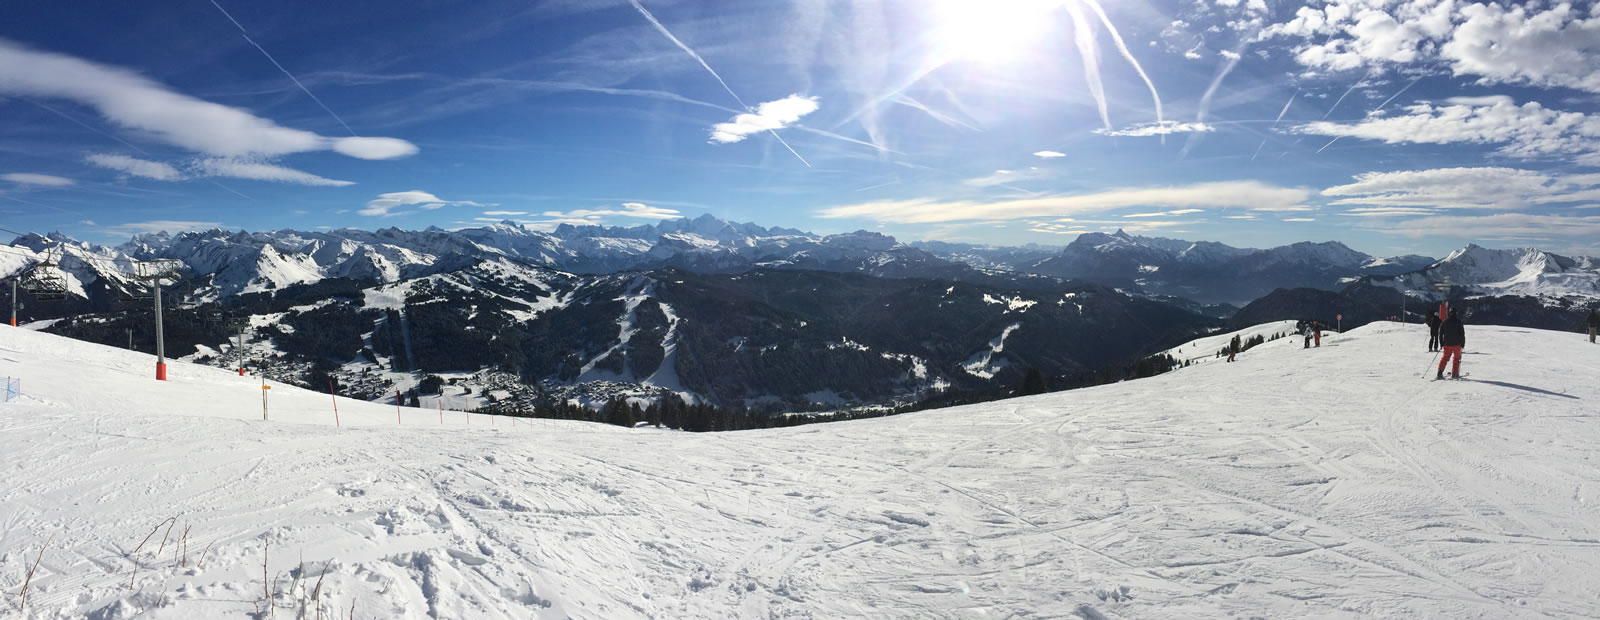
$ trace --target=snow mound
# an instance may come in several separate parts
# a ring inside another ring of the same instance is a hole
[[[723,434],[651,433],[553,420],[489,426],[484,418],[405,408],[342,400],[336,429],[327,395],[273,385],[271,422],[259,420],[260,380],[173,362],[170,382],[154,382],[151,357],[0,326],[0,374],[22,378],[23,398],[0,406],[0,592],[0,616],[50,618],[247,618],[271,603],[277,617],[333,617],[355,605],[356,616],[393,618],[1210,617],[1592,617],[1600,607],[1592,586],[1600,577],[1600,479],[1597,350],[1576,334],[1468,325],[1467,381],[1423,381],[1426,335],[1422,326],[1377,323],[1302,349],[1293,340],[1268,342],[1229,364],[1203,364],[1146,380],[858,422]],[[23,613],[16,606],[26,567],[43,550]]]

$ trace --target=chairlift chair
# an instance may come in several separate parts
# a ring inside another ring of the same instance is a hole
[[[65,298],[69,290],[69,284],[65,274],[54,264],[47,261],[35,265],[20,277],[18,285],[21,289],[27,292],[36,300],[60,300]]]

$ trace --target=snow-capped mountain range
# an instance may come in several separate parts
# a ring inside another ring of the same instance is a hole
[[[1279,288],[1307,287],[1334,290],[1363,275],[1391,275],[1419,269],[1435,262],[1425,256],[1374,257],[1335,242],[1303,242],[1266,249],[1235,248],[1221,243],[1135,236],[1119,230],[1114,233],[1091,233],[1082,235],[1056,255],[1028,264],[1014,266],[1019,270],[1139,289],[1154,294],[1180,296],[1200,302],[1243,304]]]
[[[183,262],[188,288],[197,300],[213,300],[334,278],[386,284],[461,267],[473,260],[500,257],[577,274],[601,274],[675,267],[698,273],[737,273],[756,268],[802,269],[900,277],[977,281],[1006,272],[1082,280],[1155,297],[1179,297],[1205,304],[1244,304],[1280,288],[1311,288],[1336,291],[1363,277],[1377,285],[1425,292],[1447,277],[1462,290],[1485,295],[1600,296],[1600,258],[1560,256],[1532,248],[1496,250],[1470,245],[1440,261],[1423,256],[1374,257],[1335,242],[1303,242],[1267,249],[1237,248],[1221,243],[1129,235],[1125,232],[1083,234],[1065,248],[984,246],[935,242],[901,243],[892,237],[868,231],[829,235],[724,220],[709,215],[633,227],[561,226],[547,233],[509,222],[451,231],[433,227],[415,232],[393,228],[375,230],[233,232],[220,230],[139,235],[118,246],[101,246],[56,234],[20,236],[0,259],[0,276],[19,272],[48,255],[57,258],[74,297],[125,296],[146,286],[133,277],[133,260],[174,259]]]
[[[1451,286],[1453,295],[1518,295],[1545,298],[1588,297],[1600,298],[1600,259],[1592,257],[1567,257],[1531,248],[1493,249],[1471,244],[1422,269],[1390,277],[1375,277],[1370,280],[1375,285],[1401,289],[1417,295],[1437,300],[1445,294],[1436,286],[1448,282]]]

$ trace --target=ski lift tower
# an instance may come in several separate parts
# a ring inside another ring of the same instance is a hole
[[[162,280],[176,279],[182,262],[172,259],[159,259],[136,262],[136,278],[151,283],[153,291],[155,318],[155,335],[157,354],[156,379],[160,381],[166,381],[166,367],[164,357],[164,346],[161,295]]]
[[[1440,302],[1438,318],[1443,321],[1446,318],[1449,304],[1448,300],[1448,296],[1452,287],[1450,279],[1447,275],[1442,282],[1433,284],[1433,288],[1441,293],[1445,299]]]
[[[249,315],[230,313],[224,320],[223,327],[228,330],[236,332],[237,342],[233,350],[237,358],[238,374],[244,376],[245,357],[244,344],[245,331],[250,327]]]

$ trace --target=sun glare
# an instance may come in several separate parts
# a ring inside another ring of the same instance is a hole
[[[933,37],[935,46],[947,61],[966,60],[989,64],[1003,64],[1018,59],[1032,45],[1036,43],[1051,21],[1051,12],[1061,6],[1063,0],[938,0],[930,4],[934,15]]]

